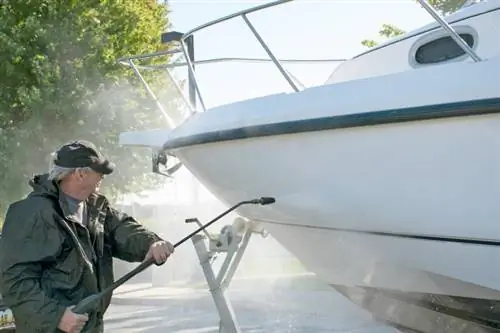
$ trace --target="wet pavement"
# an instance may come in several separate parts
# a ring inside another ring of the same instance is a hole
[[[308,333],[331,332],[376,333],[393,333],[398,331],[371,320],[371,315],[360,309],[328,286],[319,282],[312,276],[270,278],[233,281],[227,293],[232,305],[242,332]],[[129,284],[118,290],[106,315],[106,332],[111,333],[125,332],[158,333],[162,332],[181,333],[207,333],[218,332],[218,316],[213,299],[207,289],[200,287],[152,287],[147,284]]]

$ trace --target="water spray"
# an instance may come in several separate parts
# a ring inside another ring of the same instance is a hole
[[[109,286],[100,292],[85,298],[76,305],[71,311],[78,314],[84,314],[96,309],[99,305],[101,300],[113,291],[135,276],[154,264],[155,262],[153,258],[148,259],[143,262],[134,269],[123,276],[114,282]],[[174,244],[174,248],[179,246],[220,219],[234,210],[243,205],[252,204],[267,205],[275,203],[275,198],[269,197],[260,197],[262,198],[239,202],[210,221],[203,225]]]

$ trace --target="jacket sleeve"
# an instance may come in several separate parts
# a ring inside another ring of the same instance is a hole
[[[129,262],[139,262],[143,261],[150,247],[154,242],[162,240],[158,235],[141,225],[132,217],[111,207],[108,206],[108,212],[106,220],[106,224],[108,228],[112,247],[113,256]]]
[[[48,296],[41,287],[42,266],[50,264],[56,260],[58,254],[61,250],[62,238],[56,227],[43,219],[40,212],[15,203],[9,207],[4,224],[0,244],[0,291],[4,303],[11,309],[16,320],[23,321],[25,325],[31,326],[45,332],[55,332],[66,307]]]

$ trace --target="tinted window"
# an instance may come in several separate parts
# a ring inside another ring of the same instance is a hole
[[[461,47],[449,36],[447,36],[434,40],[419,47],[416,52],[415,57],[416,62],[420,64],[428,64],[437,63],[453,59],[461,56],[465,54]],[[474,43],[474,37],[470,34],[459,34],[470,47],[473,47]]]

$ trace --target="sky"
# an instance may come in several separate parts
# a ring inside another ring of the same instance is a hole
[[[382,24],[387,23],[393,24],[408,32],[432,21],[431,16],[413,0],[297,0],[248,15],[250,20],[277,58],[314,59],[350,58],[367,49],[360,44],[363,39],[378,39],[378,32]],[[221,63],[197,66],[196,73],[201,93],[207,108],[240,100],[292,90],[273,64]],[[195,56],[197,60],[221,57],[254,57],[269,58],[242,19],[238,17],[226,22],[195,33]],[[241,10],[270,2],[271,1],[229,0],[169,0],[171,12],[169,16],[173,31],[186,32],[204,23]],[[158,201],[179,202],[191,201],[196,198],[214,199],[203,187],[195,197],[192,190],[198,184],[183,167],[176,173],[172,184],[153,194],[142,202]],[[335,62],[326,64],[305,64],[293,65],[285,64],[286,68],[306,86],[318,85],[325,82],[335,67]],[[178,79],[187,78],[187,67],[182,67],[172,72]]]
[[[376,38],[382,23],[390,23],[408,31],[432,21],[431,16],[413,0],[296,0],[251,14],[249,18],[277,58],[320,59],[349,58],[366,49],[360,42],[364,39]],[[200,89],[207,108],[252,97],[292,90],[272,63],[261,64],[241,63],[223,63],[197,66],[196,71]],[[197,60],[218,57],[268,57],[243,20],[239,17],[195,33],[195,56]],[[208,21],[248,8],[267,3],[272,1],[228,0],[170,0],[170,18],[173,30],[185,32]],[[324,83],[335,67],[335,62],[326,64],[285,64],[288,70],[307,86]],[[183,68],[175,71],[175,75],[185,77],[187,69]]]

